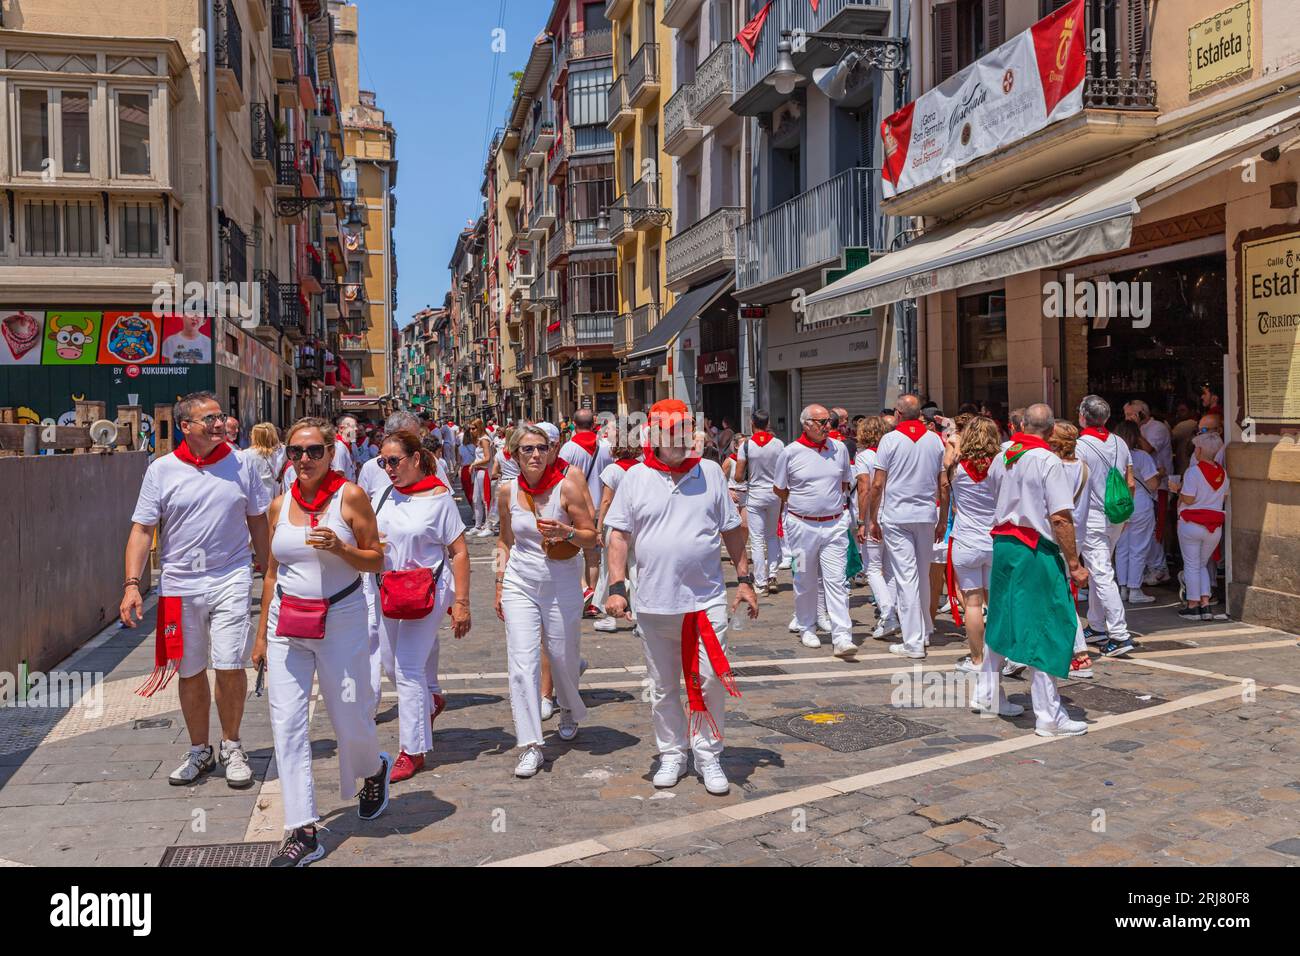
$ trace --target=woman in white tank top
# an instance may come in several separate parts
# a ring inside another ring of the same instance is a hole
[[[325,854],[316,834],[317,811],[311,767],[309,708],[316,679],[337,738],[341,797],[359,797],[358,815],[367,820],[376,818],[387,806],[391,758],[380,750],[371,700],[367,603],[361,587],[361,574],[379,571],[383,564],[374,513],[363,491],[330,468],[334,445],[334,428],[325,419],[305,418],[291,427],[286,437],[286,452],[297,472],[289,492],[274,499],[267,515],[273,528],[272,555],[265,575],[261,612],[252,658],[258,668],[265,666],[276,760],[282,788],[286,837],[272,866],[303,866]],[[278,634],[284,598],[329,600],[322,640]]]
[[[947,563],[955,617],[963,617],[970,650],[969,656],[956,664],[958,670],[976,674],[982,664],[984,649],[984,609],[987,599],[993,552],[992,530],[996,508],[1001,472],[992,466],[1000,452],[1000,434],[997,424],[990,418],[977,416],[966,422],[961,432],[955,460],[949,466],[949,480],[955,517],[949,540]]]
[[[518,745],[522,750],[515,772],[518,777],[532,777],[542,766],[541,665],[543,640],[561,709],[560,738],[571,742],[586,711],[577,689],[580,676],[579,638],[583,604],[583,560],[580,550],[562,560],[549,557],[545,549],[565,543],[580,549],[596,546],[597,540],[586,481],[582,471],[549,461],[550,441],[546,431],[528,424],[513,433],[511,453],[520,464],[520,477],[501,485],[497,503],[501,525],[498,552],[496,611],[506,625],[510,692]]]

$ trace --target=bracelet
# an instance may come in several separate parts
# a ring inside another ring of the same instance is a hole
[[[737,580],[738,585],[748,585],[752,586],[754,583],[754,578],[752,574],[746,574],[744,575],[738,575]]]
[[[134,580],[129,580],[125,582],[123,586],[124,590],[127,588],[133,587],[140,591],[140,585],[138,579]]]
[[[616,582],[610,583],[607,587],[607,593],[611,596],[619,596],[626,600],[628,596],[627,585],[625,580],[621,580]]]

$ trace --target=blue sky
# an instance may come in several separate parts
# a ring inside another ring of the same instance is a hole
[[[503,123],[513,87],[508,73],[523,68],[531,43],[544,26],[552,0],[357,0],[361,54],[360,86],[376,91],[377,101],[397,130],[398,167],[396,240],[399,266],[397,323],[403,327],[426,304],[440,306],[450,281],[447,267],[458,233],[481,209],[479,190],[485,153],[485,125],[489,133]],[[493,34],[503,3],[505,52],[498,57],[492,52]],[[488,117],[493,72],[499,70],[496,97]]]

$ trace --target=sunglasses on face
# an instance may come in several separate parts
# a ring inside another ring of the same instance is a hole
[[[549,451],[549,445],[520,445],[518,449],[520,456],[528,456],[536,454],[540,455],[545,454]]]
[[[315,444],[307,447],[292,445],[286,447],[286,456],[291,461],[299,461],[306,454],[312,461],[318,461],[324,458],[325,452],[325,446],[322,444]]]
[[[402,461],[409,457],[407,454],[402,456],[398,456],[380,457],[377,459],[381,466],[387,469],[396,469]]]
[[[819,419],[811,419],[807,420],[807,424],[818,425],[816,426],[825,427],[830,424],[830,418],[821,418]]]
[[[219,424],[224,425],[228,416],[224,414],[210,414],[198,419],[189,418],[182,420],[190,423],[201,424],[205,427],[210,428],[214,427]]]

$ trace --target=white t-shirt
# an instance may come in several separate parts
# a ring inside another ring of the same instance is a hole
[[[745,482],[752,496],[758,498],[769,495],[773,486],[778,461],[786,447],[780,439],[774,437],[761,446],[752,438],[746,439],[741,445],[737,453],[737,461],[745,461]]]
[[[626,474],[626,469],[615,463],[605,467],[599,476],[601,484],[604,488],[608,488],[616,492]],[[599,507],[599,499],[593,502]]]
[[[1084,481],[1083,474],[1084,464],[1076,458],[1074,461],[1062,461],[1072,495],[1076,497],[1073,512],[1073,519],[1076,531],[1076,540],[1080,540],[1087,525],[1091,499],[1086,487],[1081,487]]]
[[[1154,449],[1154,462],[1156,466],[1164,468],[1165,474],[1161,479],[1158,489],[1168,489],[1168,475],[1174,472],[1172,437],[1169,427],[1164,423],[1155,419],[1150,419],[1140,427],[1140,432],[1147,441]]]
[[[446,548],[465,532],[465,524],[450,492],[409,497],[394,488],[380,508],[383,491],[372,496],[372,505],[376,508],[377,526],[384,543],[384,570],[399,571],[434,567],[444,560]],[[449,580],[450,570],[445,568],[439,581]]]
[[[1144,483],[1158,473],[1157,463],[1150,454],[1141,449],[1131,449],[1131,462],[1135,481],[1134,500],[1135,512],[1153,513],[1156,493],[1151,492]]]
[[[500,481],[507,481],[512,480],[518,477],[520,471],[517,459],[512,456],[508,457],[503,447],[496,452],[495,458],[500,470]]]
[[[634,550],[637,610],[657,614],[679,614],[702,610],[726,600],[721,558],[722,533],[740,526],[739,512],[729,496],[721,468],[712,461],[701,461],[677,483],[673,475],[638,463],[625,473],[605,520],[605,527],[628,532]]]
[[[251,574],[252,556],[247,518],[265,513],[272,499],[248,460],[235,452],[200,470],[169,453],[154,460],[147,468],[131,521],[158,529],[162,572],[159,592],[166,596],[188,596],[208,593],[232,581],[238,574]]]
[[[276,461],[277,456],[274,452],[269,456],[264,456],[258,452],[251,449],[245,449],[235,453],[247,461],[254,472],[261,481],[268,496],[268,502],[279,494],[279,488],[277,480],[278,468]]]
[[[1004,453],[994,460],[990,468],[1002,470],[993,526],[1006,523],[1034,529],[1042,535],[1055,542],[1050,516],[1060,512],[1074,513],[1073,490],[1062,461],[1048,449],[1034,448],[1025,451],[1008,470]]]
[[[600,476],[604,469],[613,462],[612,447],[603,439],[597,439],[594,457],[575,441],[571,439],[562,446],[558,457],[573,467],[577,467],[582,470],[592,498],[593,504],[598,506],[602,492]]]
[[[852,474],[846,447],[840,442],[828,440],[820,451],[797,441],[785,446],[777,460],[773,476],[773,488],[788,490],[787,510],[794,514],[812,517],[824,517],[841,513],[845,507],[844,485],[852,481]]]
[[[993,466],[998,463],[996,458],[982,479],[976,482],[960,461],[953,470],[951,482],[951,500],[955,515],[950,537],[968,547],[986,550],[992,547],[990,532],[993,526],[1001,480],[1005,467],[1000,471]]]
[[[878,467],[887,474],[884,495],[879,508],[878,519],[882,524],[910,524],[933,523],[938,520],[937,502],[939,493],[939,476],[943,469],[944,447],[942,439],[934,432],[926,431],[916,442],[902,432],[896,430],[886,433],[880,440],[877,451]]]
[[[377,457],[369,460],[362,465],[356,482],[365,492],[367,496],[373,498],[377,492],[381,492],[392,483]]]
[[[1107,521],[1104,506],[1107,481],[1111,467],[1116,467],[1123,476],[1132,462],[1128,446],[1114,434],[1109,434],[1105,443],[1091,435],[1081,435],[1076,445],[1076,456],[1087,464],[1090,502],[1088,520],[1090,525],[1101,528]]]
[[[1179,512],[1188,509],[1205,509],[1219,511],[1225,510],[1225,499],[1228,493],[1230,482],[1226,475],[1220,487],[1216,490],[1209,483],[1199,466],[1199,460],[1194,459],[1183,476],[1179,494],[1193,496],[1195,501],[1188,505],[1179,503]]]
[[[210,363],[212,359],[210,338],[201,334],[189,339],[178,331],[165,339],[162,344],[161,353],[164,360],[171,364],[197,364]]]
[[[356,463],[351,452],[346,444],[341,440],[336,440],[334,444],[334,453],[332,463],[332,469],[342,474],[349,481],[355,482],[357,473]]]

